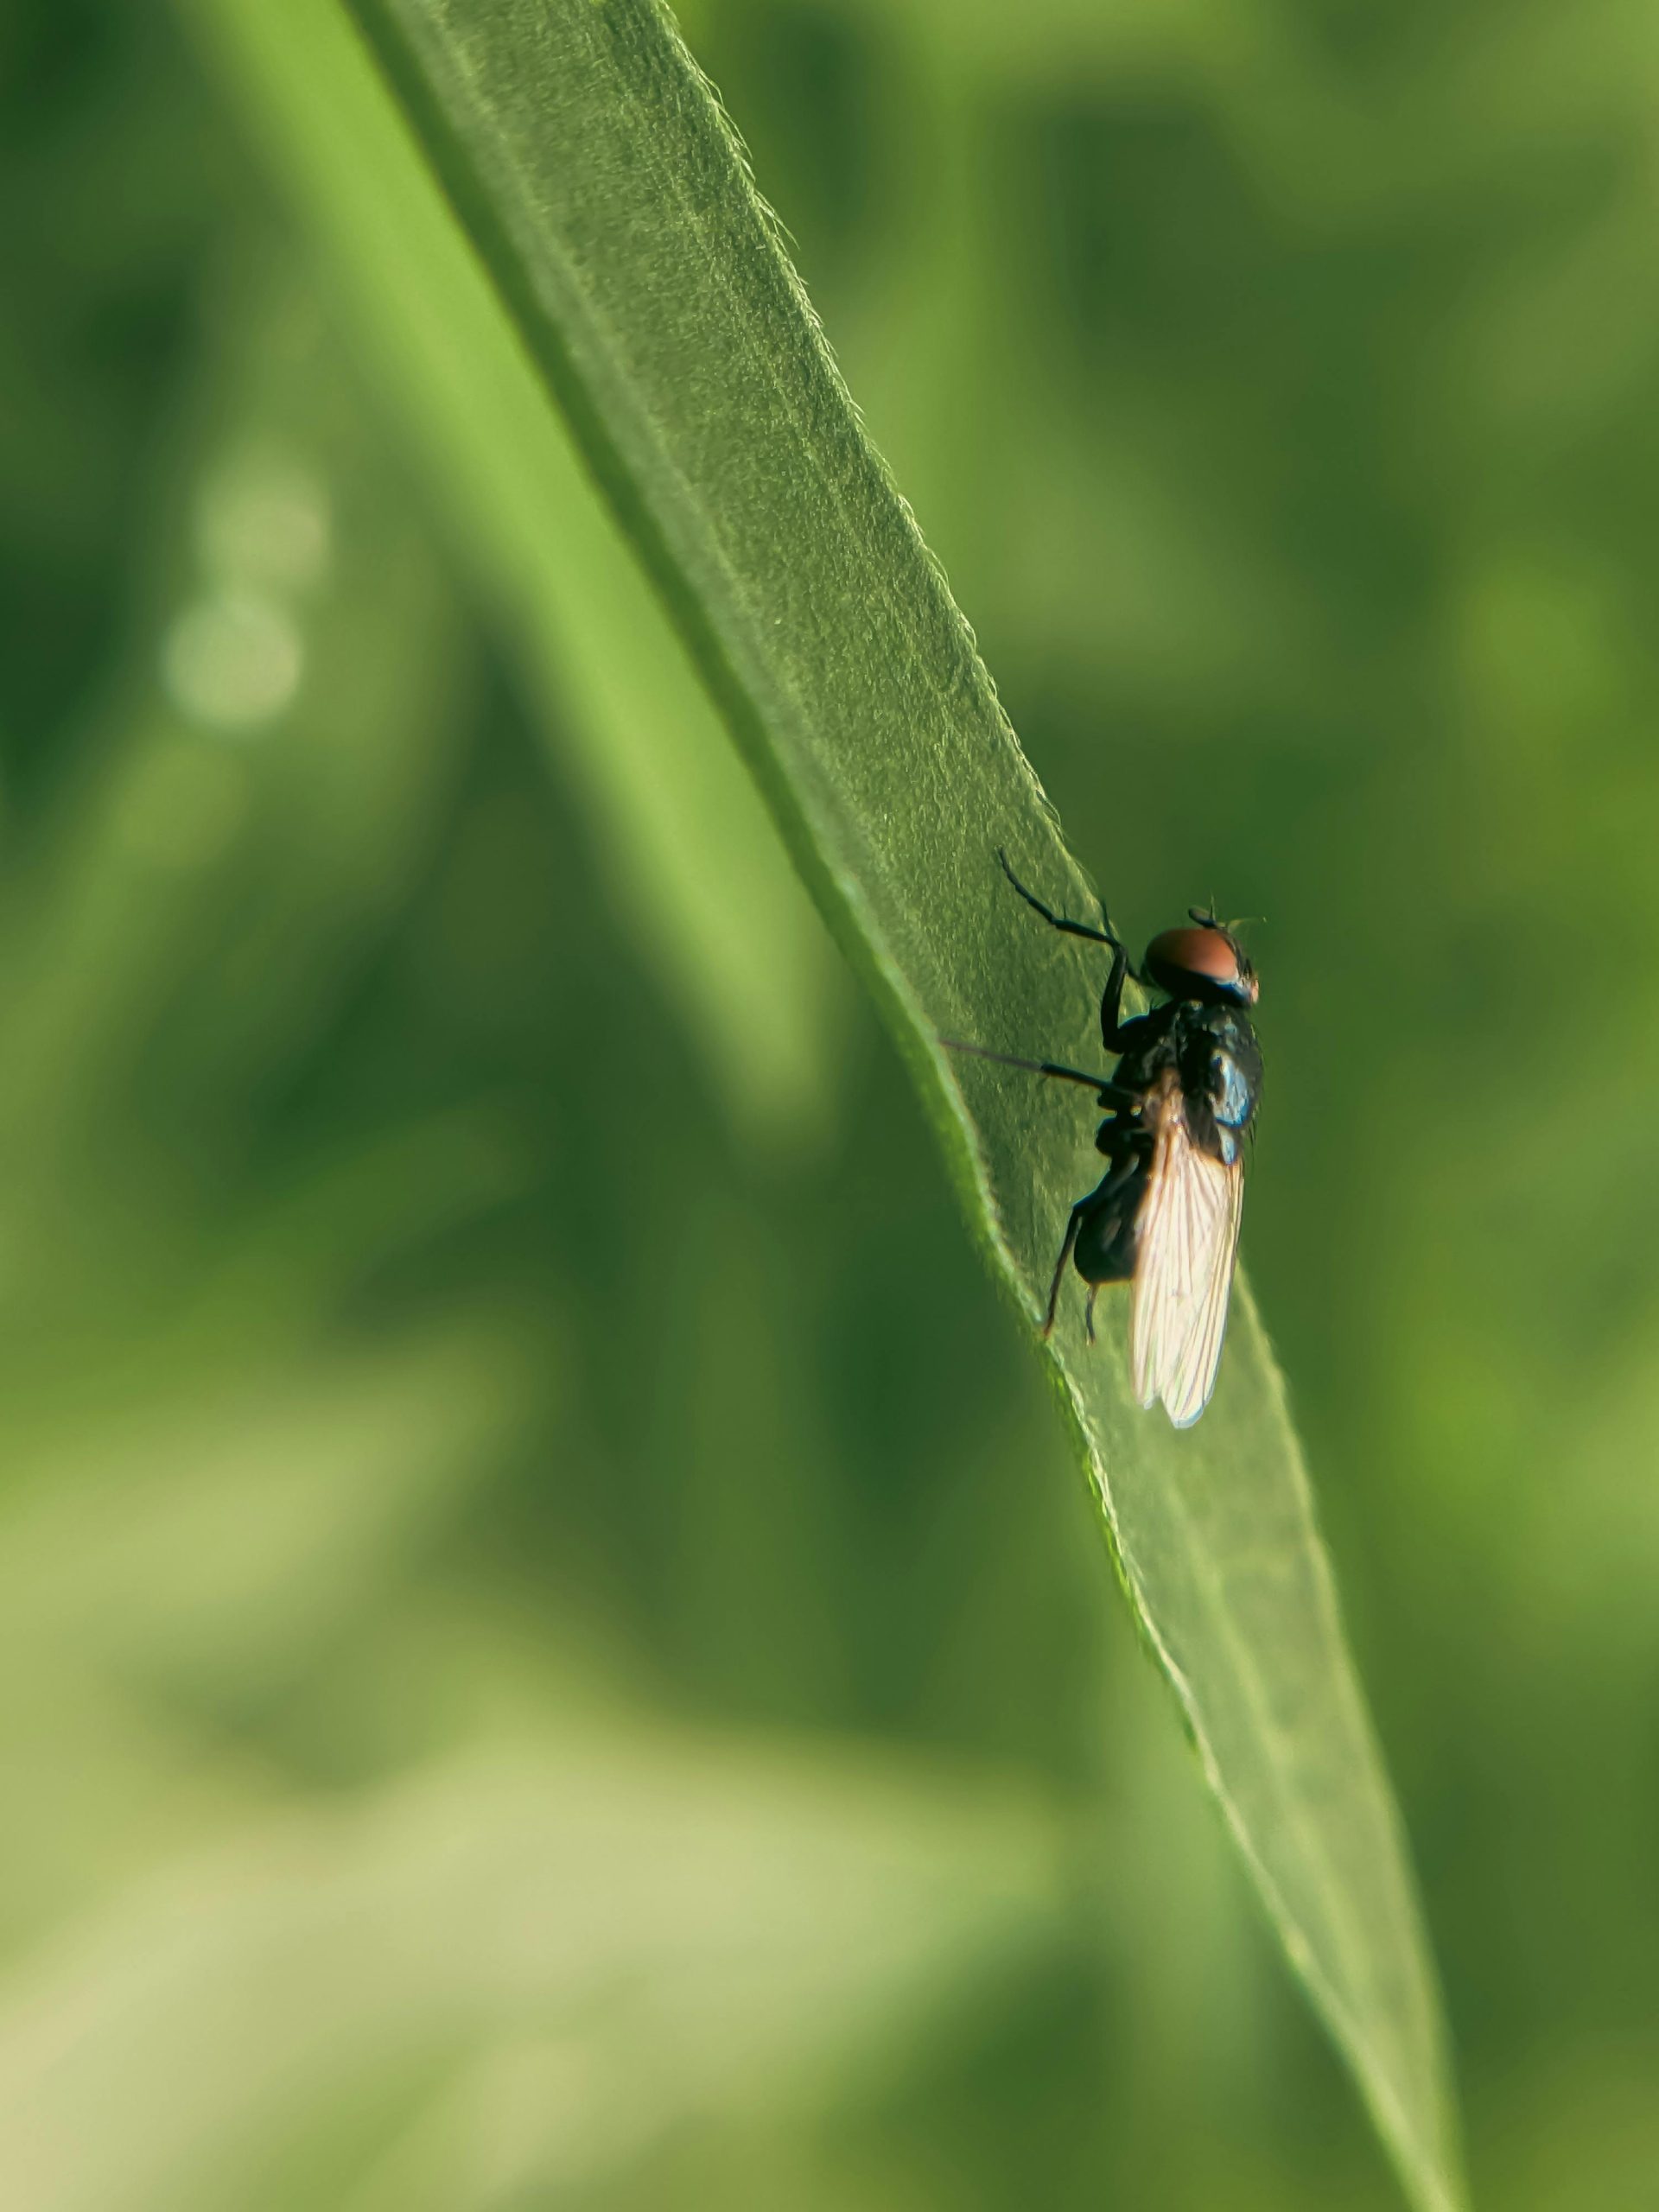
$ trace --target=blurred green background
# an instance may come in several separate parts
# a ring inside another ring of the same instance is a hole
[[[349,273],[321,160],[207,0],[171,16],[101,0],[15,0],[0,22],[0,2175],[18,2212],[531,2212],[531,2208],[1385,2208],[1394,2185],[1258,1917],[1160,1687],[1134,1647],[1088,1502],[1037,1372],[978,1268],[894,1058],[786,876],[650,607],[556,453],[494,480],[467,444],[475,389]],[[861,404],[945,566],[1069,834],[1137,943],[1194,899],[1255,914],[1270,1089],[1244,1243],[1306,1435],[1358,1655],[1408,1820],[1459,2044],[1478,2200],[1526,2211],[1659,2202],[1659,1520],[1655,1155],[1659,501],[1659,28],[1618,3],[1179,0],[696,0],[685,28],[743,129]]]

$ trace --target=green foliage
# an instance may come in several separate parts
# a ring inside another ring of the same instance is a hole
[[[0,22],[0,173],[8,306],[0,376],[0,2170],[18,2212],[1388,2212],[1395,2182],[1293,1978],[1123,1606],[1104,1601],[1094,1510],[1040,1368],[968,1247],[928,1122],[495,293],[339,0],[16,0]],[[1195,899],[1255,915],[1270,1083],[1245,1230],[1443,1961],[1479,2202],[1645,2207],[1659,2164],[1655,1666],[1654,979],[1629,948],[1659,929],[1659,644],[1647,613],[1659,540],[1649,51],[1628,9],[1085,0],[684,0],[687,38],[739,119],[861,407],[975,624],[1013,721],[1134,942]],[[1090,1112],[968,1071],[1014,1230],[1090,1171]],[[995,1040],[1090,1049],[1094,969],[1015,931],[990,874],[984,925],[1039,993]]]
[[[162,646],[126,671],[80,789],[9,884],[0,988],[19,1059],[6,1099],[4,1688],[0,1726],[17,1794],[3,1841],[10,1975],[0,1995],[0,2157],[30,2205],[71,2212],[181,2205],[498,2204],[510,2190],[603,2192],[689,2128],[747,2133],[754,2101],[822,2103],[866,2040],[1051,1950],[1063,1910],[1058,1808],[995,1768],[894,1761],[873,1745],[809,1761],[694,1720],[647,1722],[596,1681],[578,1625],[486,1575],[480,1540],[503,1511],[504,1469],[569,1392],[558,1306],[525,1267],[513,1287],[456,1250],[499,1208],[535,1212],[536,1116],[488,1071],[501,1019],[495,944],[447,910],[444,823],[455,813],[485,834],[492,880],[530,807],[498,756],[499,789],[469,789],[462,757],[490,727],[475,639],[303,285],[252,228],[247,260],[220,308],[194,435],[168,457],[182,499],[152,531],[144,564]],[[435,1070],[397,1058],[400,1001],[457,982],[465,1013]],[[509,985],[510,1026],[575,1010],[542,961]],[[444,1288],[432,1306],[415,1255],[437,1250]],[[389,960],[391,916],[426,916]],[[530,880],[561,856],[531,845]]]
[[[1057,1228],[1077,1187],[1076,1115],[1034,1106],[1027,1079],[974,1068],[959,1091],[936,1039],[960,1033],[1071,1052],[1090,991],[1086,960],[1063,957],[1001,887],[990,858],[1000,843],[1056,899],[1083,893],[960,616],[867,442],[723,120],[674,36],[650,8],[569,5],[551,22],[542,8],[365,10],[365,14],[531,348],[659,582],[839,933],[883,999],[962,1176],[979,1230],[1028,1312],[1039,1309]],[[1182,1700],[1208,1773],[1290,1952],[1345,2050],[1412,2189],[1427,2205],[1453,2201],[1433,1999],[1392,1816],[1342,1644],[1297,1451],[1259,1325],[1243,1294],[1221,1395],[1199,1433],[1178,1439],[1128,1407],[1121,1355],[1090,1353],[1073,1319],[1056,1357],[1136,1612]]]
[[[412,173],[404,135],[369,72],[349,22],[332,0],[305,0],[277,10],[252,0],[203,0],[186,11],[242,92],[246,112],[339,272],[334,296],[404,420],[450,523],[515,636],[543,709],[542,724],[582,797],[619,907],[641,951],[693,1014],[690,1025],[741,1125],[778,1146],[821,1112],[836,976],[822,931],[800,893],[765,814],[632,561],[614,535],[476,259]]]

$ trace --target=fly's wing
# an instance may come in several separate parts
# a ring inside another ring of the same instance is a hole
[[[1212,1391],[1222,1349],[1241,1220],[1243,1182],[1243,1159],[1229,1166],[1192,1144],[1179,1088],[1172,1079],[1156,1091],[1148,1105],[1157,1137],[1137,1224],[1137,1258],[1134,1281],[1131,1330],[1134,1385],[1143,1408],[1161,1400],[1174,1427],[1187,1427],[1199,1417]]]

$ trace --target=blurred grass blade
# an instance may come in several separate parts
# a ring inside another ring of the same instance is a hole
[[[181,0],[180,10],[321,251],[344,321],[415,445],[474,571],[510,629],[553,752],[586,816],[616,912],[686,1016],[686,1032],[741,1129],[775,1145],[815,1135],[830,1107],[839,975],[823,932],[692,669],[581,463],[503,308],[417,155],[371,60],[335,0]]]
[[[1049,898],[1075,906],[1085,893],[957,607],[866,437],[726,120],[664,16],[648,0],[353,0],[354,10],[592,467],[634,540],[848,953],[876,992],[930,1106],[978,1231],[1027,1314],[1036,1314],[1067,1206],[1086,1172],[1088,1115],[983,1062],[953,1071],[938,1037],[1084,1054],[1096,975],[1080,950],[1056,943],[1006,891],[993,859],[1000,844]],[[1440,2212],[1459,2202],[1435,1999],[1395,1816],[1349,1664],[1281,1384],[1243,1290],[1215,1406],[1185,1437],[1130,1408],[1117,1341],[1087,1353],[1071,1313],[1052,1351],[1142,1625],[1182,1700],[1208,1774],[1291,1956],[1347,2056],[1414,2202]]]
[[[807,1768],[736,1737],[649,1731],[607,1711],[585,1726],[579,1711],[558,1730],[517,1731],[484,1750],[426,1761],[405,1777],[308,1809],[272,1810],[225,1840],[129,1881],[99,1911],[78,1916],[0,2000],[0,2152],[19,2212],[145,2212],[177,2204],[259,2212],[407,2212],[693,2201],[660,2183],[663,2139],[691,2132],[704,2152],[770,2099],[830,2110],[851,2052],[970,2002],[987,1974],[1048,1962],[1058,1930],[1056,1835],[1051,1817],[995,1773],[949,1776],[848,1756]]]

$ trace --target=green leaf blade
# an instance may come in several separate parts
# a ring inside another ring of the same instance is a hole
[[[641,553],[841,942],[874,989],[915,1073],[995,1268],[1029,1316],[1039,1313],[1067,1207],[1086,1183],[1090,1122],[1086,1096],[1058,1103],[1027,1077],[978,1061],[952,1065],[941,1036],[1096,1064],[1099,962],[1048,931],[1006,891],[994,859],[1000,844],[1047,899],[1084,912],[1088,894],[941,575],[867,438],[725,118],[668,22],[649,0],[352,0],[354,11],[597,476]],[[1216,1402],[1196,1430],[1179,1435],[1130,1403],[1116,1313],[1090,1351],[1071,1306],[1050,1349],[1137,1616],[1178,1694],[1211,1783],[1292,1959],[1349,2061],[1413,2201],[1429,2212],[1461,2203],[1436,1997],[1395,1814],[1346,1652],[1304,1472],[1271,1354],[1242,1283]]]

